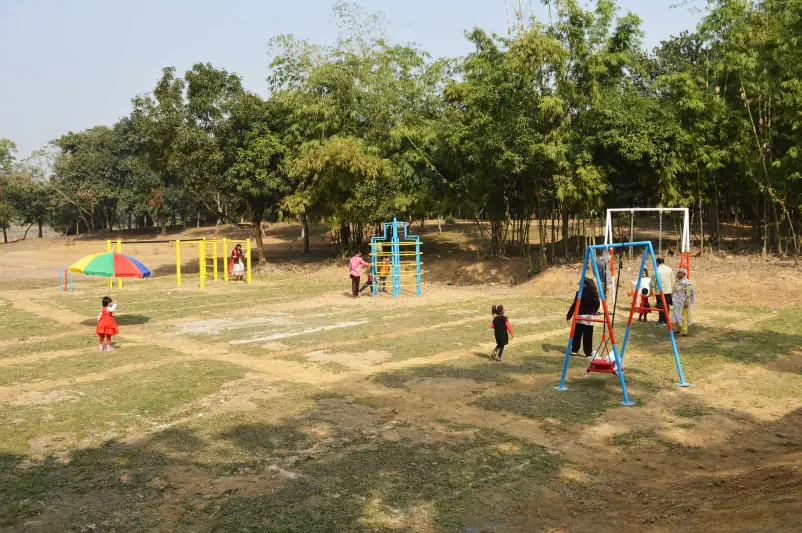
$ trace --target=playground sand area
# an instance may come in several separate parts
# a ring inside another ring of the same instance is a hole
[[[616,376],[585,373],[585,360],[571,360],[566,392],[557,391],[568,331],[564,317],[580,275],[577,265],[554,267],[523,283],[521,261],[478,261],[459,233],[426,231],[424,295],[349,299],[347,273],[343,263],[320,259],[329,245],[321,239],[313,240],[314,261],[302,257],[294,227],[275,227],[266,240],[269,266],[255,270],[253,284],[212,282],[201,292],[189,262],[183,287],[176,289],[171,251],[168,245],[126,249],[159,274],[149,281],[126,281],[123,290],[113,289],[121,332],[114,353],[97,353],[93,324],[106,283],[76,276],[74,294],[58,294],[55,269],[106,246],[102,240],[47,239],[0,248],[0,503],[0,530],[12,532],[201,532],[613,532],[802,531],[802,321],[802,275],[792,264],[719,254],[693,261],[698,298],[692,336],[677,340],[689,388],[680,388],[666,330],[634,323],[625,366],[630,395],[638,404],[625,408]],[[501,363],[491,363],[490,305],[503,303],[517,333]]]

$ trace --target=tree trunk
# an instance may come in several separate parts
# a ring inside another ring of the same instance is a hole
[[[711,206],[711,211],[713,228],[715,228],[715,240],[714,240],[717,250],[721,251],[722,241],[721,235],[720,216],[720,208],[718,188],[717,186],[714,186],[714,199],[715,197],[714,205]]]
[[[442,228],[441,217],[439,213],[437,215],[438,233],[442,233]]]
[[[309,232],[308,215],[305,208],[302,218],[302,224],[303,246],[303,253],[309,253],[310,249],[310,239]]]
[[[351,229],[350,224],[342,224],[339,233],[340,237],[339,241],[338,252],[346,252],[349,250],[351,241]]]
[[[38,221],[37,219],[38,229],[38,238],[42,239],[43,237],[43,222],[40,218]]]
[[[772,210],[772,222],[773,228],[774,238],[776,245],[776,253],[782,256],[783,252],[782,241],[781,236],[778,217],[777,210],[775,202],[771,202]]]
[[[27,227],[21,240],[25,240],[27,237],[27,235],[32,226],[33,226],[34,222],[31,222],[28,227]]]
[[[765,258],[767,254],[768,238],[768,226],[769,222],[768,205],[768,194],[764,191],[763,225],[763,229],[762,248],[761,256]]]
[[[703,204],[701,192],[701,178],[702,177],[698,176],[697,190],[698,202],[699,219],[700,235],[700,256],[704,257],[704,236],[703,213]]]
[[[7,231],[5,226],[3,226],[3,240],[4,244],[7,244],[8,242]]]

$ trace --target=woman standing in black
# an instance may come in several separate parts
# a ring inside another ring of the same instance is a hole
[[[594,281],[590,278],[586,277],[584,282],[572,344],[571,355],[577,355],[581,345],[586,356],[591,358],[593,350],[593,324],[592,320],[598,312],[601,304],[598,290]],[[566,317],[566,321],[571,321],[575,311],[576,303],[577,293]]]

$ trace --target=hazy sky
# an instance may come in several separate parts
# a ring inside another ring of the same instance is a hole
[[[20,158],[70,130],[76,131],[101,124],[111,124],[130,111],[130,98],[152,89],[164,66],[175,66],[180,74],[197,62],[208,62],[243,76],[246,88],[265,95],[268,64],[267,41],[276,34],[288,33],[320,43],[332,43],[338,32],[331,20],[331,0],[0,0],[0,136],[17,142]],[[393,40],[419,44],[435,56],[459,56],[471,51],[463,32],[474,26],[502,33],[506,32],[504,0],[361,0],[368,11],[385,13]],[[694,27],[698,17],[685,10],[668,7],[678,0],[618,0],[622,8],[636,12],[643,20],[646,46],[651,49],[672,34]],[[539,0],[532,0],[536,13],[545,11]]]

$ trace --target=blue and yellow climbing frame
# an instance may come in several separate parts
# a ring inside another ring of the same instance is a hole
[[[372,292],[374,296],[386,291],[388,283],[392,290],[393,299],[397,297],[403,292],[410,292],[414,288],[416,297],[421,295],[421,245],[420,236],[408,235],[408,224],[404,222],[399,222],[394,218],[392,222],[383,223],[383,235],[371,238],[371,256]],[[390,257],[390,272],[386,279],[380,275],[382,263],[385,257]]]

